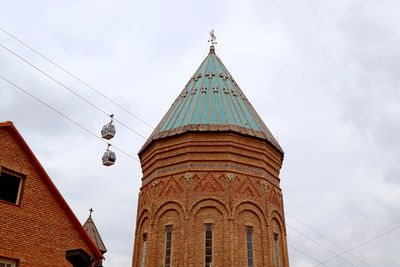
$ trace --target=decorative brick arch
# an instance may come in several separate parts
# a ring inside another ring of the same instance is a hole
[[[157,208],[152,216],[152,237],[153,243],[149,243],[149,252],[150,258],[146,262],[146,266],[159,266],[164,261],[165,251],[166,234],[165,230],[167,225],[172,225],[172,244],[171,248],[172,262],[175,265],[182,265],[183,259],[179,252],[184,248],[182,243],[176,241],[182,239],[185,217],[185,211],[183,206],[179,202],[173,201],[164,202],[160,207]]]
[[[282,233],[286,235],[286,228],[282,226],[285,225],[284,220],[284,219],[278,210],[273,210],[271,213],[270,217],[270,221],[271,223],[273,219],[277,220],[277,222],[282,232]]]
[[[234,218],[237,218],[237,214],[242,210],[242,206],[244,206],[243,210],[244,209],[246,209],[254,212],[255,213],[256,213],[263,225],[263,227],[267,227],[268,223],[267,224],[268,221],[265,213],[264,213],[262,208],[257,203],[250,201],[243,201],[236,205],[233,209]]]
[[[253,218],[248,214],[244,214],[250,222],[247,226],[252,226],[255,232],[253,236],[253,240],[254,258],[256,266],[265,266],[268,261],[268,239],[267,241],[268,231],[267,220],[266,215],[258,204],[251,201],[244,201],[235,206],[234,211],[234,219],[236,227],[241,226],[240,221],[244,219],[240,217],[241,213],[250,212],[258,219],[259,223],[259,228],[257,228],[257,222],[252,222]],[[236,229],[237,232],[234,238],[236,242],[235,243],[235,257],[237,257],[234,262],[239,263],[245,259],[246,255],[243,251],[239,248],[244,245],[243,241],[245,240],[243,236],[244,232],[241,232],[240,228]]]
[[[192,233],[187,240],[188,244],[187,249],[188,258],[192,258],[193,265],[189,266],[204,266],[204,259],[205,255],[204,251],[205,243],[205,223],[212,223],[212,231],[213,255],[216,254],[213,258],[213,265],[218,266],[229,266],[229,254],[223,252],[230,248],[230,242],[224,242],[231,239],[230,238],[229,224],[230,214],[228,207],[220,199],[213,197],[207,197],[196,202],[191,206],[188,220],[189,224],[188,233]]]
[[[287,250],[284,248],[287,248],[286,230],[284,226],[284,220],[282,216],[279,211],[275,210],[271,213],[270,220],[271,229],[270,231],[272,244],[270,245],[273,245],[274,239],[273,234],[274,236],[274,231],[275,225],[275,223],[277,228],[278,226],[278,234],[280,234],[280,242],[279,246],[280,260],[280,264],[285,266],[288,265],[288,257]],[[273,251],[273,255],[271,255],[275,260]]]
[[[189,210],[189,216],[192,220],[201,208],[208,207],[213,207],[215,208],[223,215],[224,219],[228,219],[231,217],[230,214],[229,210],[223,202],[217,198],[206,198],[198,201],[193,204]]]
[[[132,260],[134,265],[136,262],[136,266],[140,266],[141,255],[141,251],[143,247],[143,237],[144,231],[143,227],[146,222],[148,223],[150,228],[150,212],[146,209],[141,212],[141,213],[138,218],[137,223],[137,228],[136,232],[135,241],[138,245],[137,249],[134,251],[134,255]],[[150,229],[147,229],[148,233]]]
[[[157,209],[154,213],[152,217],[152,221],[153,223],[157,223],[159,219],[162,214],[169,210],[176,210],[182,219],[184,219],[186,213],[184,207],[178,202],[173,201],[170,201],[166,202]]]
[[[149,219],[151,218],[150,213],[151,212],[147,209],[144,209],[139,215],[137,219],[137,226],[135,227],[140,228],[140,226],[142,222],[146,217],[146,215]]]

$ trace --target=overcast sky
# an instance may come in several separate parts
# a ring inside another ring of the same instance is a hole
[[[400,1],[343,0],[327,1],[316,0],[298,1],[98,1],[4,1],[0,10],[0,27],[10,32],[124,106],[153,126],[157,124],[206,55],[208,33],[213,27],[217,37],[217,53],[285,151],[281,180],[286,212],[290,265],[296,267],[312,266],[376,237],[400,225]],[[138,193],[140,187],[141,169],[137,162],[119,152],[115,166],[107,168],[100,165],[105,144],[0,79],[0,121],[12,120],[81,222],[87,219],[89,207],[94,209],[93,218],[108,250],[105,267],[131,266]],[[97,134],[110,119],[5,50],[0,47],[0,74],[9,79]],[[144,135],[149,137],[151,129],[39,57],[0,31],[0,43],[8,47],[120,120]],[[324,264],[332,267],[355,266],[399,266],[400,228],[357,248]],[[135,157],[145,139],[116,124],[117,134],[112,143]],[[334,245],[309,229],[311,228],[338,245]]]

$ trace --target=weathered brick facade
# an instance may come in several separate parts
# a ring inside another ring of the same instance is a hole
[[[66,259],[66,250],[81,248],[91,255],[95,260],[103,257],[67,204],[29,148],[11,122],[0,123],[0,170],[10,172],[22,176],[22,190],[18,204],[13,204],[0,200],[0,258],[12,259],[18,262],[18,267],[39,267],[49,266],[53,267],[72,266]]]
[[[247,266],[246,233],[246,226],[253,226],[253,244],[254,266],[276,266],[274,243],[274,233],[278,234],[278,248],[279,266],[289,266],[288,259],[282,196],[279,184],[279,174],[283,155],[263,140],[227,132],[225,133],[189,133],[157,141],[141,155],[143,175],[143,184],[139,196],[135,241],[132,266],[137,267],[142,266],[144,235],[146,235],[145,266],[165,266],[166,237],[165,226],[172,225],[172,241],[171,266],[187,266],[196,267],[205,266],[205,242],[204,223],[213,223],[213,267],[226,266]]]

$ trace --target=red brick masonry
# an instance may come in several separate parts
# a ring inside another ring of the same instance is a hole
[[[205,266],[205,223],[213,223],[213,256],[212,267],[233,266],[247,266],[246,226],[253,226],[253,250],[255,267],[268,266],[276,266],[274,239],[274,233],[278,234],[278,254],[280,267],[289,266],[287,248],[282,196],[279,184],[279,173],[283,158],[282,153],[273,148],[265,141],[232,133],[202,133],[185,134],[157,141],[140,154],[143,173],[143,185],[140,189],[132,267],[142,267],[143,233],[147,235],[145,262],[145,266],[164,266],[166,239],[165,225],[172,225],[172,242],[171,267],[181,266],[198,267]]]
[[[65,251],[71,249],[82,248],[94,258],[101,259],[102,255],[83,228],[78,220],[28,146],[11,122],[0,123],[0,168],[23,176],[23,191],[18,206],[4,201],[0,201],[0,257],[18,260],[18,267],[40,267],[49,266],[53,267],[72,266],[65,258]]]

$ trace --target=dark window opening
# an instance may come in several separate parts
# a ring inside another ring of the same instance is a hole
[[[167,225],[166,228],[166,245],[165,262],[165,267],[170,267],[171,265],[171,257],[172,233],[172,225]]]
[[[73,267],[90,266],[91,264],[94,260],[84,249],[80,248],[77,249],[67,250],[65,256],[67,260],[67,261],[71,263]]]
[[[276,233],[274,233],[274,245],[275,253],[276,267],[279,267],[279,256],[278,241],[278,234]]]
[[[253,237],[252,235],[253,231],[253,227],[251,226],[246,226],[246,235],[247,251],[247,255],[248,267],[252,267],[254,266],[253,259]]]
[[[143,241],[142,256],[142,262],[141,266],[143,267],[145,266],[145,262],[146,246],[147,236],[145,232],[143,235]]]
[[[21,183],[21,177],[2,171],[0,177],[0,199],[14,204],[18,204],[18,199],[20,191]]]
[[[210,223],[206,223],[205,226],[205,267],[212,267],[212,224]]]

